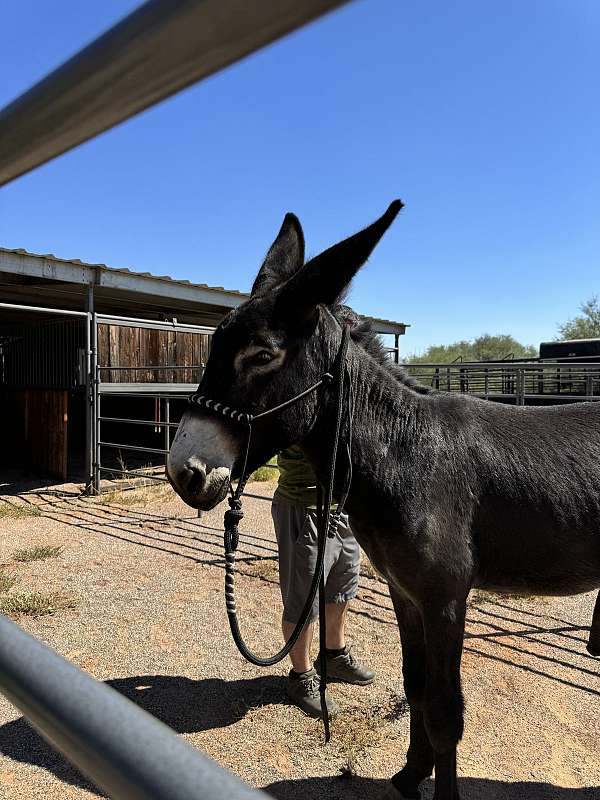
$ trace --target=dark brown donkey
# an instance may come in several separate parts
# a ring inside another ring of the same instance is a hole
[[[472,587],[531,594],[562,595],[585,592],[600,587],[600,403],[583,403],[560,407],[512,407],[464,396],[424,390],[383,359],[372,335],[360,330],[353,335],[346,360],[354,392],[353,477],[347,507],[356,537],[378,570],[387,578],[400,629],[405,690],[410,706],[410,742],[405,765],[393,778],[388,797],[419,798],[419,784],[435,770],[435,800],[458,800],[456,771],[456,748],[464,730],[460,670],[467,596]],[[377,222],[304,264],[304,239],[298,219],[289,213],[256,278],[250,299],[226,317],[214,334],[211,354],[198,392],[229,406],[256,414],[292,397],[330,370],[340,344],[341,332],[335,306],[402,206],[397,200]],[[214,414],[190,407],[183,417],[169,455],[168,472],[173,485],[184,500],[196,508],[209,509],[224,499],[230,478],[239,477],[245,434],[243,427]],[[331,390],[323,388],[290,407],[255,422],[248,466],[253,469],[284,448],[299,442],[322,480],[326,477],[333,421]],[[600,655],[600,610],[597,602],[589,650]]]

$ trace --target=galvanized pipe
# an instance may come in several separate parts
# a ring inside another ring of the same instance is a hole
[[[93,437],[92,444],[94,456],[92,493],[98,495],[101,491],[101,452],[99,444],[101,433],[100,434],[102,412],[100,387],[99,382],[99,371],[97,362],[98,358],[98,325],[96,312],[94,312],[92,322],[92,348],[93,352],[92,361],[92,389]]]
[[[169,389],[149,391],[144,391],[148,387],[153,387],[158,384],[145,384],[123,383],[116,384],[102,383],[99,386],[99,394],[123,397],[139,398],[168,397],[173,400],[186,401],[190,394],[190,387],[194,387],[198,384],[171,384]],[[173,387],[179,388],[180,394],[174,394]]]
[[[102,314],[98,314],[98,320],[101,324],[105,324],[124,327],[131,327],[149,329],[157,329],[162,330],[187,332],[210,335],[214,333],[214,327],[175,322],[151,320],[140,318],[119,316]]]
[[[168,454],[168,449],[160,448],[152,448],[134,445],[130,445],[118,443],[99,441],[97,445],[102,446],[109,447],[120,450],[126,450],[143,452],[157,454]]]
[[[0,186],[27,172],[219,70],[342,4],[348,0],[277,0],[149,0],[0,112]]]
[[[164,365],[155,365],[127,366],[100,366],[98,370],[115,371],[113,372],[124,371],[137,371],[141,370],[146,371],[157,370],[176,370],[181,369],[185,370],[200,369],[204,369],[204,365],[172,365],[168,364]]]
[[[165,410],[164,419],[165,422],[164,427],[164,442],[167,453],[169,452],[170,448],[170,428],[173,424],[170,421],[170,402],[169,398],[164,398],[164,405]]]
[[[507,367],[507,362],[492,361],[470,362],[462,362],[450,365],[446,362],[420,362],[416,363],[406,362],[402,362],[402,366],[406,368],[417,369],[449,368],[456,369],[464,368],[470,370],[488,368],[494,368],[514,371],[516,368],[535,369],[543,368],[550,369],[558,365],[562,368],[580,369],[588,367],[600,368],[599,362],[586,362],[578,359],[589,358],[589,356],[582,357],[567,357],[549,360],[543,360],[536,358],[523,361],[510,361],[510,367]]]
[[[28,311],[61,316],[68,316],[87,317],[87,312],[82,312],[69,310],[23,305],[0,302],[0,308],[3,308],[22,311]]]
[[[93,679],[0,614],[0,689],[49,743],[57,749],[113,800],[250,800],[268,800],[266,795],[247,786],[179,738],[171,729],[108,686]]]
[[[99,468],[99,472],[108,473],[114,473],[129,476],[135,478],[144,478],[161,482],[168,482],[167,478],[147,473],[139,472],[132,470],[124,470],[115,468],[100,466]]]
[[[93,393],[94,371],[92,365],[95,360],[93,352],[92,335],[93,315],[93,304],[87,315],[85,337],[85,437],[86,493],[92,493],[93,489],[94,471],[94,453],[92,432],[94,423],[94,404]]]
[[[132,424],[151,426],[159,428],[163,428],[168,427],[177,428],[180,424],[163,421],[157,424],[154,420],[130,418],[110,417],[102,416],[99,418],[101,422],[110,422]]]

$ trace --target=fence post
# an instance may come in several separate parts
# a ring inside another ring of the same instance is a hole
[[[166,396],[165,401],[164,428],[164,447],[167,452],[170,448],[170,398]],[[169,454],[165,454],[165,468],[166,466],[166,461]]]
[[[86,328],[85,333],[85,424],[85,494],[93,494],[94,460],[93,433],[94,419],[93,394],[92,349],[92,315],[89,311],[87,317],[85,324]]]
[[[585,392],[586,400],[593,398],[593,383],[591,371],[586,367],[585,374]]]
[[[92,343],[91,364],[92,386],[92,436],[93,466],[92,494],[96,495],[100,494],[101,487],[100,482],[100,422],[99,418],[101,413],[99,386],[98,351],[98,321],[95,311],[92,315]]]
[[[516,379],[516,399],[517,405],[524,406],[525,404],[525,378],[524,371],[522,368],[517,370]]]

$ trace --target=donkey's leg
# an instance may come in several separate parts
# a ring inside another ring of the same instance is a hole
[[[598,593],[595,604],[587,648],[590,654],[596,656],[600,656],[600,592]]]
[[[410,737],[405,767],[392,778],[393,785],[404,798],[419,798],[418,785],[433,772],[434,754],[425,730],[423,715],[423,705],[425,693],[426,660],[423,627],[420,614],[416,608],[407,598],[396,592],[390,586],[390,593],[399,625],[402,648],[402,663],[404,687],[410,710]]]
[[[460,663],[462,654],[466,608],[466,595],[456,598],[447,601],[428,605],[424,610],[424,627],[426,647],[427,672],[425,698],[423,710],[425,727],[435,755],[435,787],[434,800],[459,800],[456,770],[456,748],[462,736],[464,727],[463,716],[464,707],[460,681]]]

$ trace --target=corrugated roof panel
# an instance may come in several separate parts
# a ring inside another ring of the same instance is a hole
[[[39,254],[28,251],[22,248],[8,248],[0,247],[0,252],[17,254],[57,262],[72,264],[79,266],[94,268],[98,268],[112,272],[128,274],[134,276],[166,281],[177,284],[204,289],[226,292],[230,294],[242,297],[246,297],[250,295],[237,290],[227,289],[202,283],[194,283],[186,279],[176,279],[169,276],[155,276],[148,272],[140,272],[123,267],[110,267],[103,263],[95,263],[85,262],[79,259],[74,259],[60,258],[51,253],[43,254]]]
[[[246,298],[250,294],[218,286],[212,286],[202,283],[195,283],[187,279],[176,279],[166,275],[162,276],[157,276],[147,272],[139,272],[123,267],[110,267],[103,263],[94,263],[84,262],[79,259],[68,259],[60,258],[53,254],[37,254],[21,248],[8,248],[0,247],[0,252],[17,254],[61,263],[67,263],[83,267],[98,268],[113,273],[119,273],[151,279],[157,281],[167,281],[174,284],[218,292],[222,292],[239,297]],[[404,323],[392,320],[387,320],[380,318],[365,316],[365,318],[376,325],[381,324],[393,328],[395,332],[401,333],[400,328],[411,327]]]

